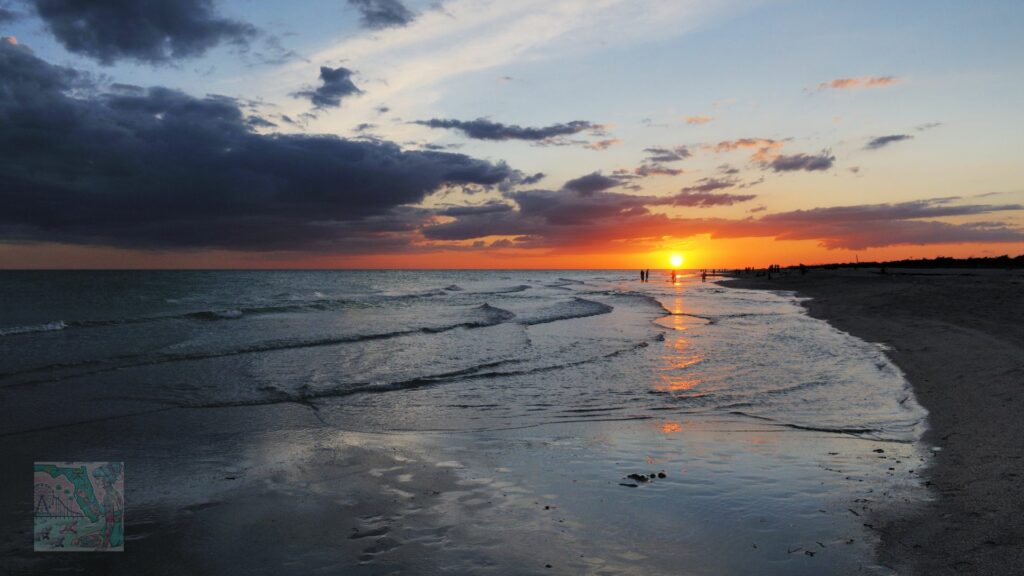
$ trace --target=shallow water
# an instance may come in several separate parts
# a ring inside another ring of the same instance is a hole
[[[384,492],[417,482],[407,462],[381,467],[378,484],[324,487],[304,448],[311,444],[342,452],[359,439],[432,469],[450,467],[446,500],[384,513],[407,528],[373,536],[362,554],[306,541],[309,563],[292,566],[296,573],[346,561],[368,574],[396,568],[415,572],[412,549],[422,554],[423,530],[450,530],[425,549],[438,562],[430,571],[578,572],[715,573],[816,574],[884,571],[870,558],[874,535],[866,517],[886,500],[925,497],[914,478],[926,459],[918,445],[925,416],[901,374],[878,346],[858,340],[806,315],[792,294],[727,289],[688,275],[675,285],[660,276],[643,285],[627,272],[510,271],[364,272],[95,272],[0,273],[0,393],[6,408],[0,432],[6,440],[20,439],[19,456],[38,459],[32,452],[63,445],[62,459],[106,458],[125,461],[129,481],[128,549],[132,549],[132,502],[150,518],[166,518],[203,501],[221,509],[238,496],[203,487],[185,490],[198,477],[239,477],[262,497],[292,491],[327,498],[343,511]],[[190,529],[213,540],[238,517],[200,511]],[[637,483],[624,476],[664,470],[667,478]],[[281,487],[269,481],[283,468],[294,476]],[[151,532],[136,524],[136,547]],[[528,565],[546,554],[553,568]],[[181,456],[156,456],[155,445]],[[558,509],[559,522],[540,512]],[[275,461],[274,474],[257,462]]]

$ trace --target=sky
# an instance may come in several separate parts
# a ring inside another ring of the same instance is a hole
[[[682,254],[687,268],[712,268],[1024,253],[1024,163],[1020,162],[1024,6],[1020,2],[688,0],[295,0],[286,3],[245,0],[0,0],[0,268],[664,268],[671,254]]]

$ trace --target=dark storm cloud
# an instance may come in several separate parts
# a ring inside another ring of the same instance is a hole
[[[417,121],[413,123],[434,128],[459,130],[467,136],[474,139],[503,141],[504,140],[517,140],[540,141],[560,136],[572,135],[588,130],[600,130],[601,126],[587,121],[574,121],[562,124],[556,124],[538,128],[504,124],[480,118],[475,120],[465,121],[450,119],[434,119]]]
[[[568,181],[563,185],[564,189],[574,192],[579,195],[586,196],[615,187],[621,184],[620,180],[612,177],[606,176],[598,172],[594,172]]]
[[[407,244],[402,234],[412,234],[433,213],[409,207],[447,185],[497,187],[515,172],[505,166],[449,152],[405,151],[390,141],[351,141],[332,136],[263,134],[253,132],[237,101],[224,97],[196,98],[165,88],[111,92],[71,90],[87,79],[77,71],[48,64],[21,47],[0,42],[0,146],[0,238],[7,241],[99,244],[133,248],[195,248],[336,250],[373,249]]]
[[[51,32],[68,51],[92,58],[108,65],[122,59],[156,63],[197,56],[222,43],[247,44],[257,33],[257,29],[250,24],[217,16],[211,0],[30,0],[35,10]]]
[[[821,171],[831,169],[835,160],[834,156],[827,152],[823,152],[818,155],[812,155],[801,153],[790,155],[779,155],[764,165],[776,172],[797,171]]]
[[[367,28],[378,29],[406,26],[416,18],[416,14],[409,9],[399,0],[348,0],[350,5],[357,9],[360,13],[362,25]]]
[[[867,150],[875,150],[880,149],[892,143],[908,140],[913,138],[913,135],[901,134],[896,135],[889,135],[877,137],[870,140],[864,147]]]
[[[314,89],[295,92],[293,96],[309,99],[317,108],[340,107],[342,98],[363,93],[351,80],[353,72],[345,67],[332,68],[321,65],[319,75],[322,85]]]

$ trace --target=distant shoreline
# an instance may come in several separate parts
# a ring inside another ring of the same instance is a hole
[[[1020,515],[1024,500],[1024,445],[1019,441],[1021,406],[1024,396],[1024,270],[975,270],[967,274],[930,273],[851,269],[838,270],[811,270],[802,276],[798,270],[784,269],[771,279],[749,273],[721,282],[729,287],[794,291],[811,299],[804,302],[810,314],[865,340],[884,343],[893,348],[887,353],[904,372],[914,388],[918,402],[930,412],[925,442],[937,448],[933,462],[922,474],[935,499],[922,506],[878,511],[873,525],[881,534],[880,561],[907,574],[1011,574],[1024,563],[1024,516]]]

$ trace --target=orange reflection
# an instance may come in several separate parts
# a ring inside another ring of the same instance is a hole
[[[749,442],[751,445],[760,446],[774,445],[778,443],[777,436],[767,435],[759,435],[755,434],[749,438]]]
[[[660,425],[659,428],[660,431],[665,434],[678,433],[683,431],[683,427],[681,423],[677,422],[665,422]]]
[[[701,362],[703,357],[690,351],[690,344],[687,338],[678,335],[666,341],[662,368],[661,383],[655,384],[652,388],[658,392],[683,392],[693,390],[702,382],[692,374],[679,373]],[[671,310],[673,314],[670,318],[662,318],[660,324],[665,325],[669,324],[675,330],[686,330],[688,324],[692,322],[692,318],[681,315],[685,307],[682,294],[678,294],[672,299]]]
[[[666,364],[665,371],[684,369],[702,362],[703,358],[695,355],[688,355],[686,356],[669,356],[665,358]]]
[[[675,379],[670,377],[662,376],[664,383],[655,386],[655,391],[666,392],[675,392],[691,390],[701,383],[699,379],[691,379],[687,380],[683,379]]]

